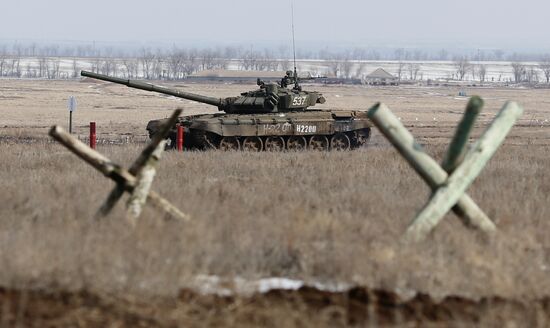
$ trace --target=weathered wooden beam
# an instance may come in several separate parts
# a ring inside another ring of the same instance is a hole
[[[474,123],[484,104],[483,100],[478,96],[474,96],[469,99],[464,115],[457,128],[446,155],[442,163],[442,168],[449,174],[460,164],[464,157],[466,150],[470,134],[473,127]]]
[[[145,147],[140,155],[129,168],[129,172],[135,175],[139,174],[139,171],[145,164],[153,153],[157,149],[159,144],[166,139],[171,128],[175,125],[178,118],[182,111],[182,109],[176,109],[166,123],[161,126],[157,132],[153,137],[150,143]]]
[[[125,184],[130,181],[134,182],[136,178],[127,171],[122,169],[116,164],[106,157],[78,140],[58,126],[54,126],[49,130],[49,135],[59,142],[86,162],[108,177],[114,180],[115,182]]]
[[[132,192],[136,185],[136,177],[107,158],[70,135],[59,126],[54,126],[49,130],[49,135],[62,144],[72,152],[102,173],[116,182],[123,187],[125,191]],[[153,191],[149,191],[148,200],[151,200],[153,204],[175,217],[179,219],[188,220],[190,217],[184,214],[169,202]]]
[[[112,189],[104,203],[101,206],[96,214],[96,218],[101,218],[107,216],[112,210],[116,204],[125,192],[125,188],[124,184],[120,183],[117,183],[115,187]]]
[[[155,134],[150,142],[130,167],[129,171],[132,175],[137,176],[140,170],[157,147],[161,141],[165,140],[172,126],[174,126],[178,118],[182,111],[181,109],[176,109],[166,123],[160,127],[159,131]],[[102,217],[107,216],[112,210],[118,201],[122,196],[124,192],[124,188],[118,183],[113,189],[106,200],[99,209],[97,216]]]
[[[482,170],[486,164],[502,143],[516,121],[523,112],[522,108],[517,104],[513,102],[507,102],[491,124],[472,148],[465,156],[464,160],[454,171],[448,178],[445,184],[439,187],[425,207],[421,210],[407,230],[406,235],[406,239],[417,241],[423,239],[438,223],[443,217],[456,203],[463,195],[467,189]]]
[[[447,180],[448,175],[439,165],[436,161],[423,151],[422,146],[415,142],[414,138],[410,132],[405,128],[401,122],[384,104],[378,103],[368,111],[368,117],[379,129],[395,147],[413,168],[434,191]],[[468,226],[472,226],[480,229],[486,232],[491,232],[496,229],[495,225],[491,221],[467,194],[464,194],[457,203],[456,211]]]
[[[137,175],[137,183],[128,200],[127,205],[128,215],[133,219],[138,218],[141,213],[142,209],[146,202],[156,171],[156,166],[161,156],[165,146],[166,142],[163,138],[157,145],[155,150],[150,155],[148,159],[140,169]]]

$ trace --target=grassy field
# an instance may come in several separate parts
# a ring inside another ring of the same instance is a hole
[[[466,228],[450,213],[425,242],[413,245],[402,244],[399,239],[410,221],[426,201],[430,190],[376,131],[368,148],[346,153],[229,153],[214,151],[164,154],[153,188],[193,217],[189,223],[173,221],[149,206],[133,228],[126,219],[123,203],[108,218],[97,221],[92,217],[113,184],[62,147],[45,141],[46,126],[61,121],[65,95],[76,94],[81,100],[83,118],[103,120],[107,134],[140,133],[146,119],[168,114],[176,105],[166,100],[167,109],[156,103],[157,98],[120,90],[114,95],[98,95],[101,108],[90,109],[86,104],[97,96],[98,90],[75,84],[73,92],[57,92],[55,100],[44,100],[44,108],[31,101],[30,90],[51,88],[43,82],[10,81],[0,101],[2,136],[16,136],[0,143],[0,264],[0,324],[83,326],[169,326],[174,324],[233,326],[332,326],[374,323],[368,299],[352,310],[350,294],[338,301],[338,296],[299,294],[224,298],[202,296],[192,292],[196,276],[209,275],[250,280],[278,275],[311,282],[332,283],[341,282],[396,294],[405,299],[415,291],[439,300],[449,296],[484,301],[485,307],[460,303],[439,310],[448,316],[423,314],[423,321],[410,314],[409,307],[381,307],[380,324],[474,323],[531,322],[530,326],[545,326],[550,310],[550,242],[547,237],[550,226],[550,172],[547,161],[550,154],[550,132],[543,122],[550,114],[547,105],[550,97],[537,90],[475,90],[488,98],[488,108],[481,124],[493,116],[505,97],[523,102],[527,113],[468,192],[497,225],[498,231],[492,238]],[[329,87],[324,92],[335,99],[348,98],[344,108],[359,108],[362,97],[386,101],[422,141],[429,153],[440,160],[466,101],[450,97],[451,89]],[[99,146],[99,152],[128,167],[144,145],[131,144],[122,146]],[[128,110],[127,123],[120,116],[110,117],[119,101],[141,108]],[[467,313],[486,309],[478,315],[452,317],[454,308]],[[37,137],[29,144],[18,142],[21,135]],[[229,93],[238,87],[221,85],[221,92]],[[22,98],[7,100],[17,87]],[[27,105],[34,121],[25,121]],[[201,105],[189,104],[190,110],[201,111]],[[191,86],[202,92],[210,86]],[[153,105],[152,114],[145,108]]]

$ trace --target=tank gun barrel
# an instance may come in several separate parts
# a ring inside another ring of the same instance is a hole
[[[139,89],[147,91],[151,91],[174,96],[180,98],[191,100],[219,107],[220,108],[226,106],[226,101],[225,99],[206,96],[185,92],[156,85],[144,82],[108,76],[109,75],[100,74],[82,70],[80,75],[83,76],[101,80],[119,84],[126,85],[127,87]]]

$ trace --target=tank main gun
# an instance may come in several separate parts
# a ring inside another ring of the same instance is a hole
[[[226,104],[226,100],[221,98],[217,98],[190,93],[172,89],[140,81],[119,78],[82,70],[80,75],[83,76],[119,84],[126,85],[127,87],[139,89],[147,91],[158,92],[164,94],[171,95],[176,97],[195,101],[219,107],[224,107]]]
[[[242,93],[238,96],[234,97],[218,98],[191,93],[143,82],[104,75],[83,70],[80,75],[109,82],[125,85],[128,87],[148,91],[156,92],[203,103],[217,107],[221,111],[228,113],[245,114],[302,111],[308,107],[313,106],[318,103],[324,103],[325,99],[320,93],[312,91],[302,91],[300,87],[290,90],[275,83],[264,83],[258,80],[259,89]]]

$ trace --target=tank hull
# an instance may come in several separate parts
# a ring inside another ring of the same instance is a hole
[[[251,150],[255,151],[270,150],[303,150],[307,149],[328,150],[348,150],[362,146],[369,140],[372,123],[367,119],[366,112],[358,111],[318,110],[309,110],[297,112],[258,114],[230,114],[222,113],[180,117],[178,122],[184,129],[184,147],[188,149],[203,149],[216,148],[226,150]],[[165,120],[156,120],[148,122],[147,129],[150,136],[155,134],[159,126]],[[176,125],[170,133],[170,145],[174,148],[176,140]]]

